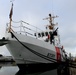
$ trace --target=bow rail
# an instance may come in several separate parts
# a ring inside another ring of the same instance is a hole
[[[17,21],[12,21],[11,30],[12,30],[17,33],[25,35],[30,36],[37,38],[37,37],[36,33],[41,32],[42,32],[44,31],[39,28],[26,22],[21,20],[22,21],[15,22]],[[7,30],[5,31],[9,31],[10,23],[7,23],[7,29],[6,27]]]

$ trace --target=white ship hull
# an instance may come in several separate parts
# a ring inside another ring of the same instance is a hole
[[[48,43],[34,38],[24,35],[14,33],[14,34],[19,40],[19,41],[29,48],[32,50],[30,50],[28,49],[21,44],[13,37],[12,39],[11,34],[12,33],[7,33],[8,36],[6,37],[9,38],[9,42],[6,46],[12,55],[15,60],[17,64],[27,64],[42,63],[54,63],[51,61],[52,60],[48,58],[48,57],[55,59],[56,59],[56,50],[54,45]],[[52,54],[52,57],[51,55],[49,56],[47,55],[50,54]]]

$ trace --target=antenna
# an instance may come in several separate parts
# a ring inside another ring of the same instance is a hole
[[[49,29],[52,30],[55,28],[53,27],[59,23],[54,24],[54,19],[58,17],[57,15],[55,16],[51,16],[53,15],[49,14],[49,17],[42,19],[44,20],[48,20],[50,25],[48,25]]]

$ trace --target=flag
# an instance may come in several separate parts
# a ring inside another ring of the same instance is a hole
[[[12,2],[12,6],[10,11],[9,18],[12,19],[13,11],[13,4]]]

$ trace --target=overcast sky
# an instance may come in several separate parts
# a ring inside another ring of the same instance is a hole
[[[49,13],[53,13],[51,14],[60,16],[54,21],[58,22],[59,32],[61,40],[61,43],[64,47],[67,52],[70,53],[75,56],[76,54],[76,0],[14,0],[13,15],[13,19],[14,21],[18,21],[23,20],[30,23],[31,24],[35,25],[39,27],[41,26],[41,28],[45,26],[43,25],[45,25],[49,22],[44,22],[42,19],[48,16]],[[1,38],[6,35],[5,34],[6,23],[9,22],[9,14],[11,6],[11,4],[10,0],[0,0],[0,38]],[[2,53],[4,55],[8,55],[10,54],[8,50],[7,50],[5,46],[1,47],[0,48],[0,53]]]

